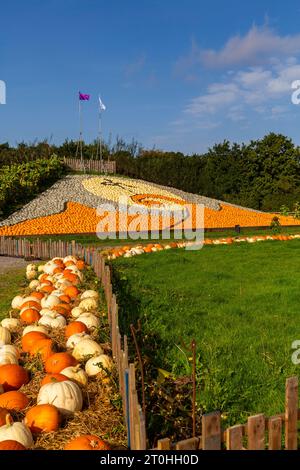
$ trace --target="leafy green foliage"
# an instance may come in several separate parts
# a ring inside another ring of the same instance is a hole
[[[62,161],[54,155],[48,159],[41,159],[27,163],[13,164],[9,166],[2,166],[0,176],[0,212],[5,216],[26,202],[48,187],[61,177],[65,170]]]

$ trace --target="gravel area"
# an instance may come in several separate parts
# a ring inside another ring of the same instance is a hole
[[[0,275],[10,270],[21,268],[23,268],[27,266],[28,262],[21,258],[16,258],[10,257],[0,256]]]
[[[89,192],[82,186],[82,180],[95,177],[95,175],[69,175],[64,178],[54,184],[54,185],[27,204],[21,209],[14,213],[4,220],[0,222],[0,227],[5,226],[12,225],[35,218],[56,214],[65,211],[66,203],[70,201],[80,203],[87,206],[96,208],[103,203],[112,203],[112,202]],[[191,203],[204,204],[204,206],[215,210],[219,210],[221,201],[214,199],[182,191],[175,188],[160,185],[153,183],[149,183],[154,187],[166,190],[183,199]],[[143,184],[144,180],[135,180]],[[241,207],[231,204],[229,204],[235,207]]]

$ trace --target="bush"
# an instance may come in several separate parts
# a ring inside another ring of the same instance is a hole
[[[47,159],[41,159],[27,163],[15,164],[1,167],[0,182],[0,210],[3,215],[7,216],[10,212],[14,210],[21,204],[28,201],[44,190],[60,178],[65,171],[62,161],[55,155]]]

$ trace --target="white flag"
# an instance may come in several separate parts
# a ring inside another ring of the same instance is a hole
[[[101,99],[99,95],[99,102],[100,110],[104,110],[102,111],[106,110],[106,107],[101,100]]]

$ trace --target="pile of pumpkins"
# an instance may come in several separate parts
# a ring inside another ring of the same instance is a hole
[[[151,243],[146,245],[128,246],[117,247],[108,251],[102,251],[102,254],[105,255],[108,260],[113,260],[119,258],[119,257],[130,258],[138,255],[177,248],[191,247],[195,245],[199,246],[200,242],[199,240],[197,241],[191,241],[171,242],[164,245],[159,243],[153,244]],[[228,244],[245,242],[252,243],[263,241],[277,240],[284,241],[300,238],[300,234],[286,235],[281,234],[277,235],[263,235],[247,237],[234,237],[210,239],[207,238],[203,240],[203,245],[228,245]]]
[[[26,276],[29,282],[28,295],[15,297],[12,301],[13,315],[2,320],[0,328],[0,450],[16,450],[34,448],[34,437],[41,433],[54,432],[58,430],[63,418],[81,410],[83,406],[83,390],[87,385],[90,378],[97,375],[106,380],[112,365],[112,359],[105,354],[101,346],[91,335],[100,325],[99,310],[99,293],[93,290],[80,291],[79,286],[84,279],[85,262],[71,255],[64,258],[57,257],[42,265],[29,264],[26,269]],[[42,363],[45,375],[41,382],[35,406],[29,408],[29,398],[19,389],[30,381],[30,372],[21,365],[23,357],[38,358]],[[80,450],[109,450],[108,444],[95,435],[84,435],[77,437],[66,445],[65,450],[75,449]],[[63,352],[56,352],[55,342],[51,338],[51,331],[58,328],[63,329],[65,337],[66,347]],[[25,416],[22,422],[14,422],[10,412],[24,410]],[[21,332],[21,347],[12,344],[12,340]]]

